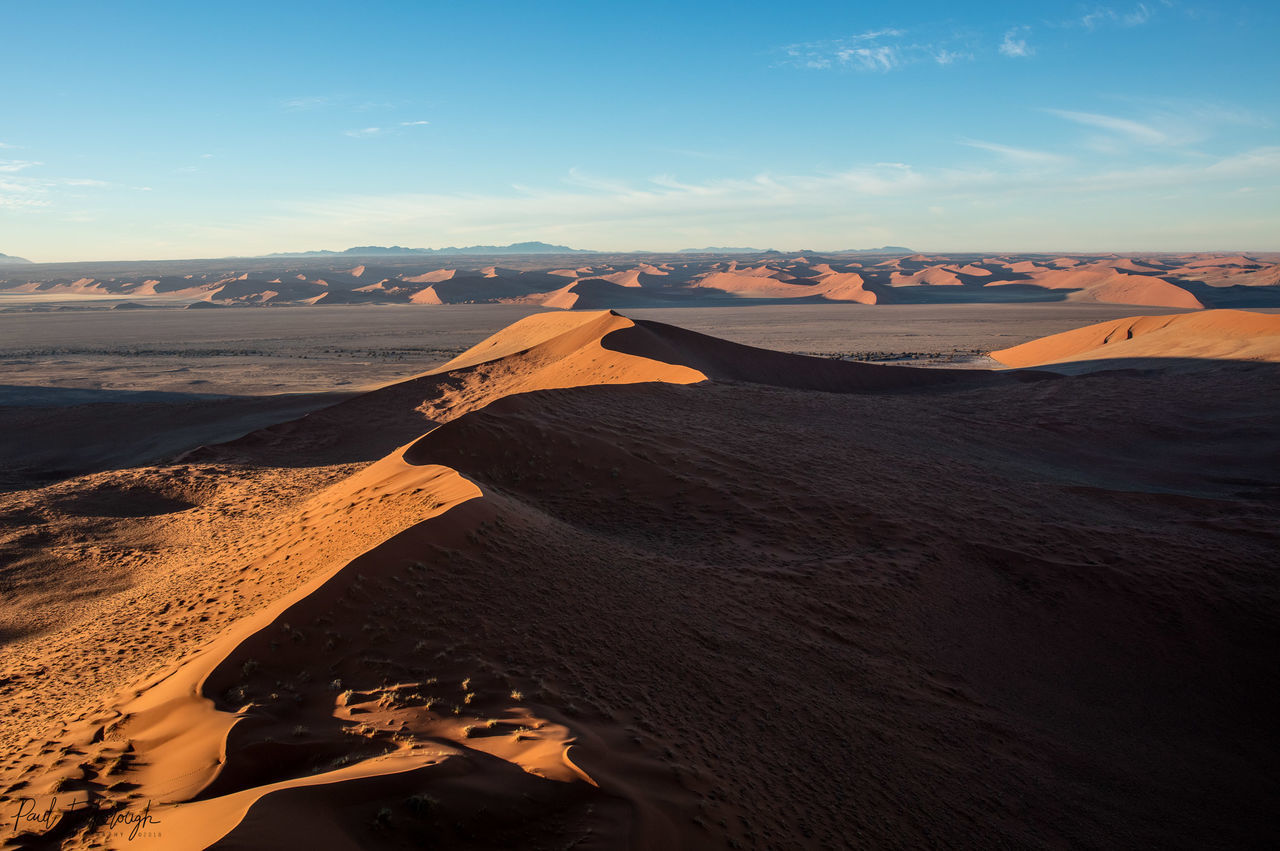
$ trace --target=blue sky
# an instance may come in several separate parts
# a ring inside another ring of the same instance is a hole
[[[1280,4],[1272,2],[1056,2],[776,3],[405,2],[169,4],[0,0],[7,34],[0,58],[0,251],[42,261],[206,257],[378,244],[433,247],[536,239],[604,250],[665,250],[708,245],[833,249],[899,244],[922,250],[1026,251],[1280,249]]]

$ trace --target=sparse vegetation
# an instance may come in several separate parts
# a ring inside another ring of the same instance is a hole
[[[418,817],[424,817],[429,815],[437,809],[439,805],[439,801],[431,796],[424,793],[420,793],[411,796],[405,800],[405,807],[414,815]]]

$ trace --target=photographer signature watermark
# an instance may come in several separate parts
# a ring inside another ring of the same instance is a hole
[[[5,820],[11,824],[13,833],[25,830],[40,831],[50,829],[58,824],[64,814],[83,816],[87,813],[92,824],[104,827],[109,831],[127,831],[126,838],[130,840],[136,839],[146,828],[159,825],[160,821],[151,814],[151,801],[138,808],[123,808],[116,804],[88,799],[78,800],[74,798],[61,808],[55,795],[45,807],[34,798],[20,798],[16,800],[17,811]],[[155,836],[156,832],[147,832],[146,835]]]

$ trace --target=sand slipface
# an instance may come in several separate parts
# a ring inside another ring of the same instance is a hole
[[[1043,846],[1263,844],[1274,835],[1277,600],[1275,470],[1258,459],[1280,458],[1275,357],[1239,366],[1240,351],[1263,352],[1275,320],[1230,310],[1117,321],[1030,343],[1036,357],[1085,355],[1102,348],[1226,353],[1215,371],[1110,373],[1086,378],[879,366],[768,351],[609,311],[531,315],[431,371],[192,454],[180,464],[101,474],[4,497],[0,519],[44,518],[44,538],[5,545],[56,550],[85,533],[147,544],[131,566],[133,586],[88,597],[74,624],[16,638],[6,650],[0,688],[13,707],[0,779],[4,805],[53,815],[25,821],[2,841],[17,847],[597,848]],[[93,801],[96,811],[66,809],[70,798]]]
[[[991,357],[1010,367],[1026,367],[1071,362],[1153,359],[1202,361],[1209,362],[1226,360],[1280,362],[1280,316],[1235,310],[1215,310],[1196,314],[1134,317],[1106,322],[1036,340],[1011,348],[992,352]]]

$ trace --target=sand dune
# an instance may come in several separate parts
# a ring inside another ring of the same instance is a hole
[[[794,284],[771,276],[758,269],[754,270],[753,269],[709,273],[697,283],[697,287],[739,295],[761,298],[793,298],[810,296],[814,294],[807,286]]]
[[[435,370],[254,433],[221,446],[193,451],[186,460],[255,461],[276,455],[288,445],[297,464],[318,465],[374,460],[432,426],[485,406],[504,396],[543,390],[595,385],[661,382],[684,384],[713,380],[734,381],[793,388],[857,393],[959,385],[979,386],[1011,379],[980,370],[891,367],[782,353],[737,344],[660,323],[631,320],[612,311],[538,314],[528,317]]]
[[[877,303],[877,297],[875,293],[865,288],[865,281],[862,276],[855,272],[842,273],[838,272],[819,273],[817,289],[825,300],[832,301],[848,301],[871,305]]]
[[[1178,285],[1156,278],[1146,276],[1118,274],[1093,284],[1081,293],[1071,295],[1072,300],[1102,302],[1116,304],[1130,304],[1190,308],[1201,308],[1205,306],[1198,298]]]
[[[625,287],[641,287],[640,277],[643,273],[641,269],[637,268],[599,276],[600,279]]]
[[[1047,265],[1040,262],[1028,260],[1006,263],[1006,268],[1011,272],[1017,274],[1030,274],[1042,270]]]
[[[1215,310],[1202,313],[1138,317],[1111,321],[1055,335],[991,353],[992,357],[1008,366],[1023,367],[1066,362],[1113,360],[1130,362],[1140,359],[1182,359],[1280,362],[1280,316],[1233,310]]]
[[[730,272],[713,272],[702,277],[697,283],[696,287],[752,298],[795,298],[820,299],[834,301],[854,301],[869,304],[875,304],[875,294],[864,289],[862,277],[856,273],[831,273],[823,275],[815,281],[800,280],[788,275],[783,278],[768,274],[764,267]]]
[[[1218,267],[1237,267],[1245,269],[1256,269],[1262,265],[1261,261],[1244,255],[1232,255],[1228,256],[1219,256],[1197,257],[1186,263],[1187,268]]]
[[[1096,302],[1191,308],[1201,308],[1205,306],[1191,293],[1182,287],[1156,276],[1154,269],[1145,269],[1141,275],[1130,270],[1138,268],[1126,262],[1103,262],[1077,265],[1070,269],[1050,269],[1031,272],[1028,283],[1053,290],[1065,289],[1076,290],[1067,297],[1073,301]],[[1009,281],[996,280],[986,285],[992,287],[1024,282],[1020,280]]]
[[[30,281],[7,288],[9,292],[24,294],[46,293],[51,294],[68,294],[107,295],[112,293],[105,283],[88,277],[70,281],[52,281],[48,282]]]
[[[415,275],[406,276],[400,279],[405,283],[437,283],[443,281],[452,279],[456,274],[456,270],[452,269],[439,269],[433,271]]]
[[[432,371],[253,434],[224,446],[216,457],[259,457],[261,452],[273,453],[286,443],[310,464],[339,463],[376,458],[433,424],[479,409],[504,396],[534,391],[596,385],[660,382],[687,384],[711,380],[744,382],[790,388],[855,393],[960,385],[979,386],[1008,379],[983,370],[894,367],[789,354],[742,345],[657,322],[634,321],[613,311],[536,314],[523,320]]]
[[[51,544],[107,531],[146,544],[131,564],[136,588],[92,599],[74,628],[34,636],[5,653],[0,690],[11,705],[0,791],[46,808],[55,797],[92,796],[100,808],[153,818],[126,847],[158,848],[561,847],[615,848],[985,846],[1261,845],[1274,833],[1277,600],[1274,560],[1278,370],[1225,363],[1211,372],[1062,377],[886,367],[771,352],[607,311],[538,313],[481,342],[442,367],[162,467],[112,473],[4,498],[0,519],[42,512]],[[1189,338],[1274,336],[1273,318],[1220,310],[1081,329],[1041,350],[1083,352],[1144,342],[1168,353]],[[54,808],[53,823],[24,823],[10,841],[84,847],[123,841],[89,812]],[[147,502],[144,517],[102,516],[114,506]]]
[[[916,286],[920,285],[941,286],[961,286],[963,282],[954,269],[943,266],[934,266],[915,273],[907,272],[895,272],[891,277],[891,286]]]
[[[1272,287],[1280,285],[1280,263],[1244,256],[1211,256],[1191,258],[1180,267],[1171,268],[1169,273],[1177,278],[1217,288],[1228,287]]]

